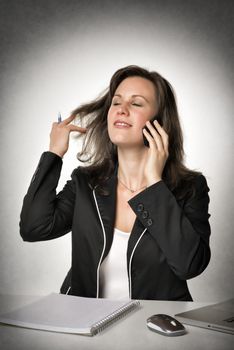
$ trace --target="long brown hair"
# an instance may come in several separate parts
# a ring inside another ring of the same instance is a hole
[[[84,136],[82,151],[78,153],[77,157],[81,162],[88,163],[84,170],[90,175],[90,182],[93,187],[97,185],[105,194],[104,185],[105,181],[110,177],[114,170],[117,163],[117,148],[111,141],[108,134],[107,125],[107,115],[115,92],[119,84],[128,77],[138,76],[149,80],[154,84],[156,93],[158,108],[157,119],[169,136],[169,156],[163,171],[162,178],[170,189],[175,192],[176,196],[180,198],[192,190],[192,185],[193,180],[199,173],[188,169],[184,164],[183,138],[178,113],[174,91],[170,83],[157,72],[148,70],[138,66],[132,65],[120,69],[115,72],[110,81],[109,88],[100,96],[96,100],[80,106],[71,113],[78,118],[80,125],[87,127],[87,132]]]

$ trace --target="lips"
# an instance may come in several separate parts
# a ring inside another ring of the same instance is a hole
[[[126,128],[133,126],[125,121],[121,120],[117,120],[114,122],[114,126],[119,127],[124,127],[122,128],[126,127],[128,127]]]

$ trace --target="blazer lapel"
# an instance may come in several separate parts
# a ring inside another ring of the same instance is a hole
[[[109,194],[107,195],[102,195],[98,193],[98,192],[94,190],[95,192],[97,203],[100,213],[104,228],[106,237],[106,247],[102,261],[106,257],[111,247],[113,239],[113,232],[115,220],[116,206],[116,200],[117,178],[114,172],[113,176],[108,179],[105,184],[105,189],[107,189]]]
[[[117,166],[112,176],[105,182],[105,187],[108,191],[109,195],[102,195],[95,191],[97,202],[103,224],[105,230],[106,238],[106,248],[103,257],[102,262],[108,254],[112,244],[113,238],[113,232],[114,228],[116,211],[117,183]],[[130,256],[141,235],[145,228],[136,217],[129,239],[127,253],[127,260],[129,264]]]

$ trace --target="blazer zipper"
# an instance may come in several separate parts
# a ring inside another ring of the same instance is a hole
[[[129,262],[129,271],[128,269],[129,273],[129,296],[131,300],[132,298],[132,282],[131,273],[132,259],[135,252],[136,248],[145,232],[147,229],[146,227],[143,232],[142,232],[135,245],[132,251]]]
[[[102,229],[104,241],[102,253],[98,264],[97,271],[97,283],[96,298],[100,297],[99,296],[99,279],[100,267],[101,263],[104,253],[106,246],[106,235],[105,230],[100,213],[97,202],[95,192],[95,188],[93,191],[93,195],[94,199],[98,214]]]

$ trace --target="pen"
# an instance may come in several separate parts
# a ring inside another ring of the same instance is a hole
[[[60,111],[58,114],[58,123],[61,123],[62,119]]]

